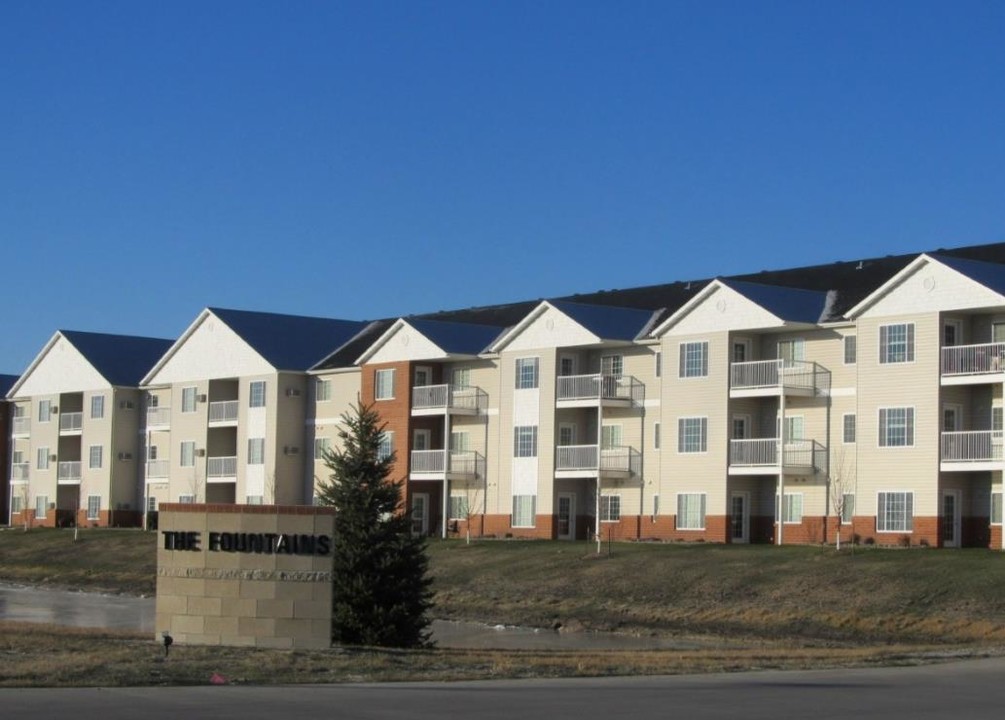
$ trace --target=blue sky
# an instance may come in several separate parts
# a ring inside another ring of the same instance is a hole
[[[177,337],[205,305],[364,319],[1005,240],[1005,2],[850,1],[538,2],[103,1],[5,0],[0,8],[0,222],[5,274],[1,292],[0,372],[20,373],[57,328]]]

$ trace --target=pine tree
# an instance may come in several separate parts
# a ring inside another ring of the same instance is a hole
[[[399,484],[388,479],[395,455],[381,457],[380,448],[384,427],[373,407],[358,404],[342,416],[343,428],[339,433],[341,450],[326,450],[324,460],[331,473],[329,480],[321,484],[318,491],[319,502],[336,508],[333,544],[333,594],[332,643],[395,647],[430,646],[427,612],[432,603],[424,538],[412,537],[410,517],[403,512]]]

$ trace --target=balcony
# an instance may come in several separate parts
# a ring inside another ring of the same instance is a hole
[[[730,441],[729,474],[809,474],[825,467],[825,448],[819,443],[812,440],[793,440],[785,444],[784,451],[780,453],[778,438],[764,438],[760,439],[735,439]],[[782,463],[778,462],[781,455]]]
[[[31,419],[28,417],[13,417],[12,434],[17,437],[24,437],[30,435],[31,427]]]
[[[417,386],[412,388],[412,416],[453,414],[466,415],[474,415],[487,406],[487,394],[478,387],[464,387],[442,384],[436,385]]]
[[[156,407],[148,407],[146,414],[146,426],[148,430],[164,429],[168,429],[170,425],[171,408],[158,406]]]
[[[598,445],[564,445],[556,447],[555,469],[557,478],[585,477],[628,477],[639,473],[640,467],[640,453],[631,447],[621,446],[601,449]]]
[[[209,403],[209,408],[208,421],[211,426],[224,426],[237,424],[240,404],[238,400],[231,400],[227,401],[217,401]]]
[[[815,396],[820,381],[825,373],[815,362],[771,360],[731,363],[730,368],[730,397],[778,396],[783,394],[794,396]]]
[[[434,450],[412,451],[410,457],[410,480],[471,480],[484,476],[484,457],[478,453],[469,451],[448,451],[442,450]]]
[[[146,462],[146,480],[165,479],[169,477],[170,463],[168,459],[159,459]]]
[[[598,405],[619,407],[626,407],[643,403],[645,386],[632,376],[592,374],[586,375],[558,376],[557,380],[556,403],[558,407],[592,407]]]
[[[985,343],[981,344],[943,347],[941,351],[941,383],[945,385],[972,384],[1005,381],[1005,343]]]
[[[944,471],[986,471],[1002,469],[1002,430],[983,430],[981,431],[958,431],[941,433],[940,462],[940,469]]]
[[[83,412],[67,412],[61,414],[59,418],[59,430],[61,435],[73,435],[82,433],[82,428]]]
[[[82,465],[81,461],[60,461],[57,467],[57,484],[80,484],[82,475],[81,473]]]
[[[237,456],[217,456],[207,458],[207,482],[231,482],[236,481],[237,471]]]
[[[20,463],[16,463],[12,464],[11,478],[11,482],[25,482],[29,480],[29,470],[30,468],[29,463],[24,462]]]

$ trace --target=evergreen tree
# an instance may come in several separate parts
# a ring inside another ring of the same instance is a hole
[[[395,455],[381,457],[380,448],[384,427],[373,407],[358,404],[342,416],[344,428],[339,431],[341,450],[325,450],[324,462],[331,472],[329,480],[321,484],[318,491],[319,501],[336,509],[333,545],[333,610],[332,639],[333,643],[396,647],[430,646],[427,612],[432,603],[424,538],[412,537],[410,516],[403,512],[399,484],[388,479]]]

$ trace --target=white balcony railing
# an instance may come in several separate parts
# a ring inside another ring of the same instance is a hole
[[[486,406],[487,394],[479,388],[470,386],[465,387],[442,384],[440,385],[414,386],[412,390],[412,408],[419,410],[451,409],[476,411]]]
[[[11,482],[21,482],[29,480],[29,473],[30,467],[29,463],[23,462],[25,463],[16,463],[12,464]]]
[[[816,390],[819,373],[816,362],[790,361],[777,359],[771,360],[730,363],[730,389],[745,390],[782,388]]]
[[[14,435],[26,435],[30,434],[31,426],[31,421],[30,417],[14,417],[13,422],[12,431]]]
[[[165,478],[169,477],[170,463],[168,459],[159,459],[155,460],[149,461],[146,464],[146,476],[148,479],[155,478]]]
[[[146,421],[148,427],[165,427],[170,425],[171,407],[156,406],[147,408]]]
[[[636,403],[644,401],[644,385],[632,376],[624,375],[612,375],[592,374],[585,375],[559,376],[557,384],[557,400],[625,400]]]
[[[761,439],[735,439],[730,441],[730,465],[738,467],[779,467],[779,442],[777,438],[763,438]],[[823,467],[823,446],[812,440],[799,439],[787,442],[782,456],[786,466]]]
[[[239,400],[233,400],[229,401],[217,401],[209,403],[209,414],[208,418],[209,422],[230,422],[238,420],[239,404]]]
[[[82,430],[83,412],[67,412],[61,414],[59,418],[59,425],[60,431],[74,432]]]
[[[411,472],[416,473],[442,474],[447,473],[465,475],[474,475],[478,474],[481,457],[478,453],[468,451],[462,452],[449,452],[442,450],[435,450],[411,451]]]
[[[80,461],[60,461],[57,467],[57,482],[79,482],[81,479],[81,469],[82,465]]]
[[[237,457],[231,456],[220,456],[216,457],[209,457],[207,463],[207,477],[213,478],[216,477],[236,477],[237,471]]]
[[[985,343],[980,344],[943,347],[941,351],[941,371],[943,376],[973,375],[999,373],[1005,371],[1005,343]]]
[[[941,462],[960,462],[958,463],[999,461],[1003,459],[1002,449],[1002,440],[1003,434],[1001,430],[986,430],[982,431],[965,431],[943,432],[941,436]]]
[[[638,454],[633,448],[625,446],[619,446],[601,449],[598,445],[564,445],[556,447],[556,471],[563,471],[637,472]]]

